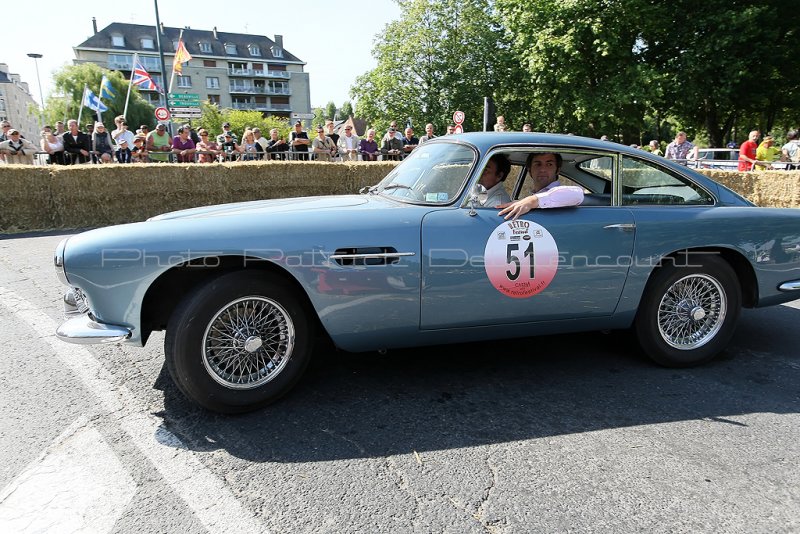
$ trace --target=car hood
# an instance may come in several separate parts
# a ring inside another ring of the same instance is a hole
[[[327,196],[296,198],[261,200],[199,207],[162,214],[151,218],[150,221],[180,219],[232,216],[267,213],[282,213],[312,210],[316,212],[323,210],[348,208],[365,205],[373,198],[361,195],[342,195],[340,196]],[[385,204],[385,200],[381,198],[381,204]]]

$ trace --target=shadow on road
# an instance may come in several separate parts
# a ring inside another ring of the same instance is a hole
[[[233,417],[221,416],[200,410],[182,398],[164,369],[155,387],[165,390],[164,424],[194,450],[224,449],[232,455],[254,462],[315,462],[467,447],[607,429],[705,418],[724,424],[742,425],[729,417],[756,412],[794,413],[800,411],[800,333],[796,328],[800,310],[782,306],[760,310],[745,310],[730,348],[716,360],[700,368],[675,370],[656,367],[643,358],[625,334],[590,333],[390,351],[387,355],[339,353],[331,349],[323,352],[297,387],[282,401],[254,413]]]

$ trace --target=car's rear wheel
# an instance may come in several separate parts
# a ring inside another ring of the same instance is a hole
[[[638,311],[634,327],[640,345],[648,356],[657,363],[670,367],[686,367],[706,363],[725,348],[732,337],[741,307],[741,289],[735,273],[728,263],[720,257],[704,254],[680,256],[677,261],[664,264],[656,270],[649,281]]]
[[[179,389],[190,399],[210,410],[225,413],[239,413],[253,410],[275,401],[287,392],[298,380],[310,361],[314,326],[301,300],[281,281],[264,272],[234,272],[214,279],[185,298],[174,311],[168,325],[165,343],[165,353],[168,370]]]

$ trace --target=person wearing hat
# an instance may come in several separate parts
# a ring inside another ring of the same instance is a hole
[[[147,138],[147,142],[146,146],[150,161],[163,162],[169,161],[169,154],[172,150],[171,140],[166,131],[166,125],[159,123],[154,131],[149,134]]]
[[[296,153],[295,159],[308,161],[309,157],[308,153],[311,142],[308,137],[308,133],[302,130],[302,123],[298,119],[294,126],[294,131],[291,132],[289,143],[292,151]]]
[[[113,161],[113,142],[110,133],[106,130],[104,124],[99,121],[95,123],[94,132],[92,136],[93,162],[108,163]]]
[[[148,153],[146,147],[146,142],[147,140],[145,135],[137,135],[134,137],[133,146],[131,149],[131,161],[134,163],[146,163],[149,161],[148,157]]]
[[[225,142],[226,135],[230,134],[232,140],[236,142],[238,139],[235,133],[231,132],[231,127],[229,122],[224,122],[222,125],[223,132],[217,136],[217,143],[221,145]]]
[[[7,140],[0,142],[0,155],[2,155],[7,163],[12,164],[33,164],[33,158],[38,149],[29,141],[21,137],[20,133],[17,129],[11,128],[7,132]]]
[[[115,153],[117,161],[120,163],[132,163],[132,151],[128,145],[128,141],[123,138],[118,141],[117,149]]]
[[[238,155],[241,151],[238,145],[231,132],[226,132],[223,136],[223,141],[220,145],[220,149],[225,155],[225,159],[228,161],[234,161],[238,159]]]
[[[756,160],[771,162],[778,160],[782,150],[774,145],[774,139],[771,135],[767,135],[759,145],[756,152]]]

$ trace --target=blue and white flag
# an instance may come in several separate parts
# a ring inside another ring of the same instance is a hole
[[[116,96],[116,92],[113,88],[109,79],[104,75],[103,75],[100,86],[100,98],[110,99]]]
[[[88,108],[101,113],[107,111],[108,107],[100,101],[100,100],[92,91],[85,87],[83,96],[82,105]]]

